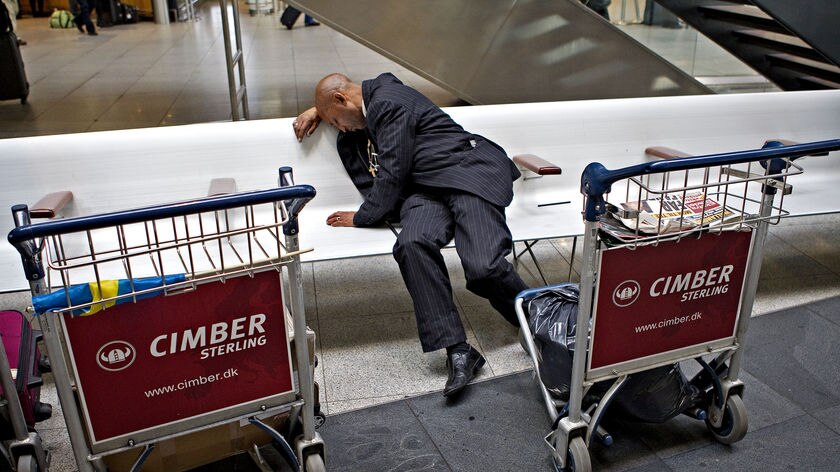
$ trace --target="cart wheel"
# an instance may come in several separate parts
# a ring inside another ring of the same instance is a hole
[[[576,437],[570,442],[567,453],[567,464],[566,468],[562,469],[557,464],[556,459],[554,459],[555,470],[559,472],[591,472],[592,470],[590,456],[584,440],[580,437]]]
[[[306,457],[305,464],[305,472],[325,472],[326,470],[323,457],[318,454],[311,454]]]
[[[37,472],[38,470],[37,460],[31,455],[23,455],[18,458],[16,472]]]
[[[748,428],[747,413],[743,401],[739,395],[732,395],[727,400],[723,415],[723,420],[719,428],[715,428],[711,423],[709,419],[706,419],[706,425],[718,442],[729,445],[739,441],[744,438]]]

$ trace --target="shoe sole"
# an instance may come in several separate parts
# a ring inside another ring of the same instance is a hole
[[[482,356],[476,363],[474,367],[471,370],[471,374],[469,379],[465,385],[459,388],[454,389],[449,391],[444,391],[443,394],[446,397],[454,396],[464,390],[470,383],[475,378],[476,372],[482,368],[486,364],[486,359]]]

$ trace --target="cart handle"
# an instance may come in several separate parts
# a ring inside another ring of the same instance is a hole
[[[636,176],[707,167],[728,165],[781,158],[794,159],[810,155],[840,150],[840,139],[822,141],[786,146],[771,145],[763,149],[733,152],[649,162],[610,171],[600,163],[594,162],[586,166],[581,177],[581,193],[587,196],[584,216],[585,221],[597,221],[599,216],[605,213],[605,201],[603,195],[611,191],[611,185],[620,180]],[[771,169],[779,165],[771,161]],[[766,167],[766,163],[761,164]]]
[[[29,241],[50,236],[97,229],[113,226],[137,223],[157,219],[187,215],[279,201],[292,200],[305,203],[314,198],[316,191],[311,185],[297,185],[293,186],[211,197],[102,214],[50,221],[34,224],[23,224],[13,229],[8,235],[7,240],[20,251],[24,251],[23,246]],[[295,218],[304,204],[296,204],[290,218]],[[16,215],[25,209],[25,205],[16,205],[12,210]]]
[[[555,289],[568,287],[570,285],[576,285],[569,282],[564,282],[560,283],[547,286],[526,289],[520,292],[516,295],[515,300],[521,299],[525,302],[529,301],[534,298],[544,293],[551,291]]]

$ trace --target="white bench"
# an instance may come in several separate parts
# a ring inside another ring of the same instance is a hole
[[[74,197],[64,210],[64,216],[85,215],[205,196],[211,179],[234,179],[238,191],[275,187],[278,166],[293,166],[296,182],[313,185],[319,193],[300,215],[300,245],[316,249],[304,255],[305,262],[389,254],[396,239],[389,229],[330,228],[324,220],[334,210],[355,210],[362,201],[343,169],[335,151],[335,131],[324,125],[301,145],[292,135],[291,118],[242,122],[232,122],[0,140],[0,212],[18,203],[33,203],[46,194],[60,190],[72,190]],[[561,167],[563,174],[521,179],[514,184],[515,198],[507,213],[514,240],[525,241],[576,236],[582,232],[580,178],[584,166],[596,160],[610,169],[645,161],[644,149],[651,145],[670,146],[696,155],[759,148],[767,138],[779,136],[801,142],[840,138],[840,91],[822,91],[581,101],[449,108],[448,113],[469,131],[486,136],[503,146],[509,155],[534,154]],[[816,214],[840,211],[840,162],[834,154],[828,157],[810,157],[800,160],[807,172],[791,182],[796,189],[785,205],[794,214]],[[0,244],[0,292],[27,289],[17,252],[7,243]],[[5,218],[0,214],[0,233],[5,234],[13,227],[10,211]]]

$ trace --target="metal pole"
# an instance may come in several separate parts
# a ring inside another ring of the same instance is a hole
[[[763,195],[760,211],[760,219],[755,230],[747,273],[747,279],[744,284],[743,293],[747,295],[742,302],[736,334],[737,342],[742,345],[734,353],[731,358],[728,373],[728,379],[737,379],[739,375],[742,361],[744,354],[743,343],[749,324],[754,304],[755,296],[759,281],[764,249],[769,227],[768,219],[773,209],[774,192],[770,192]]]
[[[188,20],[193,22],[197,20],[196,19],[194,9],[193,0],[186,0],[186,8]]]
[[[230,36],[230,32],[227,8],[227,0],[219,0],[220,11],[222,19],[223,35],[222,39],[224,43],[227,67],[227,71],[231,112],[232,120],[237,121],[240,119],[239,110],[236,94],[236,85],[233,70],[233,64],[231,48],[229,40]],[[234,2],[233,7],[236,16],[236,5]]]
[[[313,374],[313,370],[310,366],[308,343],[306,335],[306,324],[301,264],[299,255],[295,255],[290,263],[286,266],[288,271],[291,314],[293,318],[296,362],[300,394],[304,402],[304,406],[301,411],[303,430],[303,435],[295,441],[295,448],[299,461],[303,464],[307,463],[304,451],[315,451],[323,457],[324,453],[323,441],[315,429],[314,414],[315,398]],[[299,202],[293,200],[286,202],[288,210],[289,220],[283,227],[287,251],[293,253],[299,250],[297,214],[301,207]],[[294,185],[293,172],[292,167],[279,167],[278,186],[283,187]]]
[[[314,407],[314,388],[311,368],[309,362],[309,353],[306,335],[306,326],[302,279],[301,265],[299,256],[295,256],[292,262],[288,264],[291,302],[298,374],[301,392],[304,401],[307,405],[303,412],[309,411],[309,408]],[[303,413],[304,439],[311,440],[314,436],[314,415]],[[290,235],[285,237],[288,251],[293,252],[299,249],[298,235]]]
[[[233,12],[237,58],[234,62],[233,66],[238,66],[240,85],[239,89],[235,89],[238,107],[240,101],[242,105],[243,117],[246,121],[250,119],[247,95],[247,90],[245,76],[245,71],[244,56],[241,37],[240,17],[237,3],[233,2]]]
[[[51,361],[53,376],[69,435],[74,456],[79,472],[93,472],[94,468],[88,460],[89,453],[81,421],[81,417],[75,401],[63,349],[58,336],[58,325],[55,319],[61,315],[54,313],[47,313],[42,316],[42,331],[48,355]]]
[[[156,24],[165,25],[170,24],[169,18],[169,14],[168,5],[166,0],[153,0],[153,4],[154,20]]]
[[[585,362],[588,356],[588,334],[589,320],[593,303],[594,287],[594,275],[596,268],[596,252],[598,226],[597,222],[585,221],[585,232],[583,238],[583,253],[577,323],[577,330],[575,352],[573,359],[572,374],[570,385],[569,410],[568,420],[572,423],[578,423],[581,418],[581,408],[583,392],[583,384],[585,373]]]

